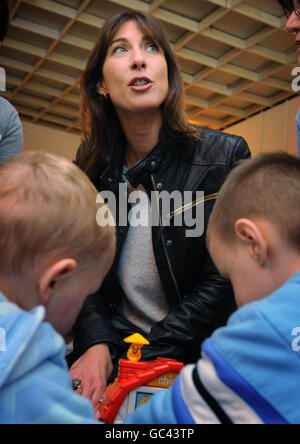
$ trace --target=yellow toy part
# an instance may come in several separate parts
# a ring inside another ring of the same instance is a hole
[[[132,344],[131,345],[127,353],[127,357],[129,361],[136,362],[140,361],[142,356],[141,352],[141,348],[145,345],[149,345],[151,343],[141,335],[137,333],[136,333],[124,339],[124,342],[128,343]]]

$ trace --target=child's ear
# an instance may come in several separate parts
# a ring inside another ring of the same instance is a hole
[[[235,226],[235,230],[236,234],[240,240],[244,242],[248,245],[248,249],[251,256],[261,267],[265,267],[268,262],[269,249],[266,240],[263,235],[256,223],[249,219],[243,218],[236,221]]]
[[[48,305],[49,302],[53,293],[59,284],[63,282],[67,278],[76,270],[77,266],[77,262],[73,259],[68,258],[59,261],[47,268],[42,275],[39,282],[39,296],[41,304],[45,306]]]

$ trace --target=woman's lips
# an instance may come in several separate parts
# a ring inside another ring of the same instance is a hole
[[[138,92],[143,92],[149,90],[152,86],[153,85],[150,81],[150,83],[142,85],[130,85],[131,90]]]
[[[133,78],[129,84],[129,87],[134,91],[139,92],[143,92],[149,90],[152,86],[153,83],[150,78],[145,76],[140,76],[142,77],[137,77]]]

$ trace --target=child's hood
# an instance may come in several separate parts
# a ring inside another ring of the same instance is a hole
[[[41,306],[36,307],[30,312],[23,311],[16,305],[8,301],[0,292],[0,389],[19,379],[24,377],[46,360],[54,360],[64,361],[64,352],[65,348],[63,338],[57,334],[51,325],[45,322],[45,308]]]

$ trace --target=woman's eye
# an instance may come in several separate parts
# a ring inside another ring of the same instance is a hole
[[[159,50],[158,46],[154,43],[150,43],[148,46],[148,49],[152,52],[158,52]]]
[[[123,47],[117,47],[113,49],[113,53],[122,53],[126,51],[127,50]]]

